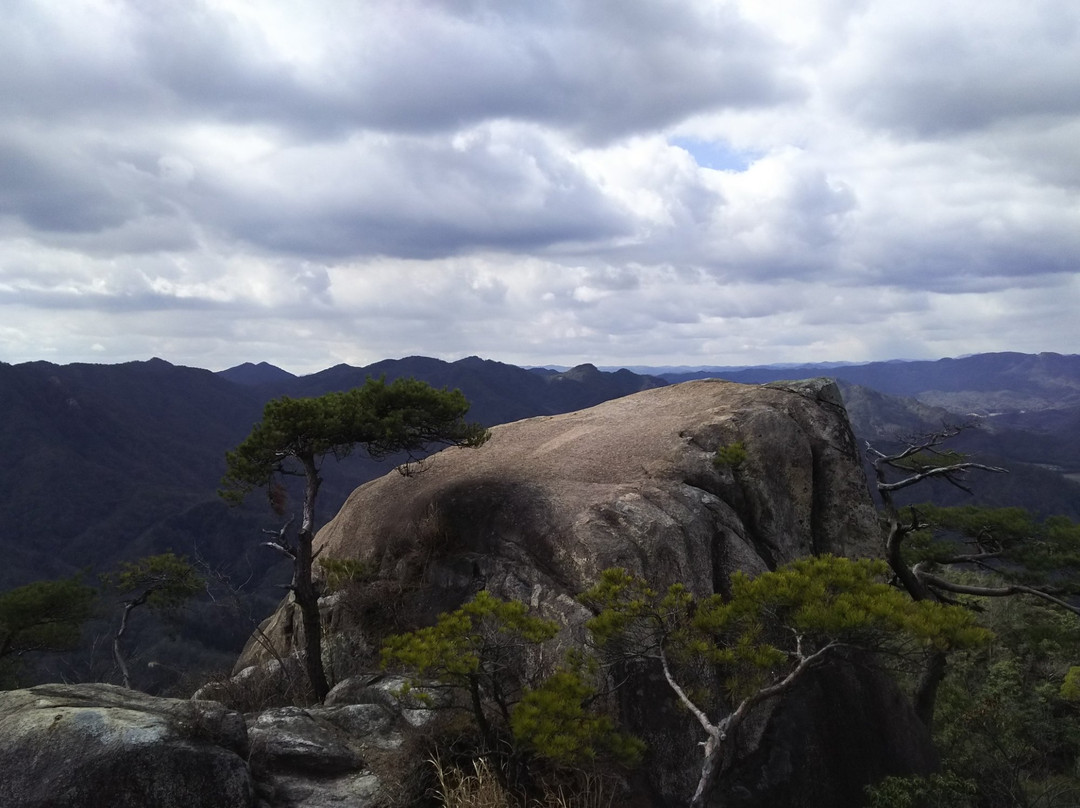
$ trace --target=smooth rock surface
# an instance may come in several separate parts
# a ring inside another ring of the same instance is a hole
[[[252,805],[252,786],[247,764],[247,736],[243,717],[214,702],[161,699],[110,685],[54,685],[0,693],[0,804],[6,808],[246,808]]]
[[[479,449],[448,449],[425,460],[422,472],[407,477],[394,472],[358,488],[315,539],[327,557],[363,559],[399,588],[420,588],[412,607],[418,621],[428,621],[485,587],[500,596],[522,599],[567,624],[581,623],[588,616],[574,600],[605,568],[622,565],[662,586],[680,580],[698,594],[723,592],[734,570],[758,572],[815,552],[864,557],[878,552],[876,517],[839,391],[830,380],[817,379],[757,387],[709,379],[650,390],[570,414],[527,419],[493,428],[491,440]],[[288,602],[262,626],[283,655],[296,646],[298,625]],[[746,449],[746,459],[735,467],[716,467],[716,450],[737,443]],[[236,670],[267,660],[259,644],[252,641],[237,663]]]
[[[836,385],[824,379],[751,387],[713,379],[650,390],[570,414],[529,419],[493,428],[491,440],[478,450],[448,449],[425,461],[423,472],[408,477],[393,473],[358,488],[316,539],[328,557],[361,559],[378,571],[376,606],[398,599],[388,613],[424,625],[485,588],[501,597],[519,599],[566,627],[537,664],[556,663],[566,646],[581,643],[588,611],[574,599],[608,567],[619,566],[644,575],[658,588],[681,581],[697,594],[724,593],[735,570],[758,573],[810,554],[875,556],[880,542],[877,520],[854,439]],[[781,703],[770,704],[740,733],[737,765],[720,797],[728,803],[761,808],[829,804],[836,808],[862,805],[862,785],[885,774],[928,770],[929,736],[887,679],[869,676],[839,689],[808,680]],[[639,674],[620,691],[620,710],[629,728],[648,742],[650,752],[634,787],[641,800],[656,806],[684,804],[697,781],[702,730],[677,704],[658,671]],[[298,646],[287,603],[263,628],[283,653]],[[352,626],[328,599],[327,625],[368,634],[362,618]],[[718,450],[736,444],[745,448],[745,459],[733,465],[714,464]],[[238,662],[238,669],[261,661],[254,642]],[[807,794],[824,795],[828,803],[799,801]]]

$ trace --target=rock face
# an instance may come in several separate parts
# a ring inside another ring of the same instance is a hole
[[[521,596],[521,584],[555,594],[586,589],[604,568],[619,565],[644,573],[661,583],[681,580],[699,592],[722,591],[734,569],[762,570],[810,553],[874,554],[875,517],[838,390],[827,379],[781,387],[754,387],[713,380],[655,389],[565,415],[529,419],[494,428],[489,443],[477,450],[446,450],[427,460],[423,472],[409,478],[393,473],[359,488],[317,538],[330,556],[364,559],[398,575],[421,574],[466,588],[481,582],[501,594]],[[739,443],[745,448],[745,461],[719,469],[713,462],[717,449]],[[428,546],[440,569],[412,570],[417,541]]]
[[[45,685],[23,690],[0,692],[0,805],[4,808],[280,808],[373,808],[390,804],[400,788],[394,785],[394,755],[401,755],[411,766],[424,765],[409,749],[409,742],[430,717],[430,711],[401,710],[391,693],[404,680],[381,676],[376,684],[360,678],[340,683],[322,707],[284,707],[243,715],[212,701],[157,698],[110,685]]]
[[[10,808],[247,808],[252,805],[252,786],[247,765],[248,743],[243,717],[217,703],[160,699],[109,685],[44,685],[29,689],[0,693],[0,805]]]
[[[519,598],[558,614],[579,610],[571,598],[590,586],[603,569],[618,565],[645,574],[660,586],[681,580],[698,594],[724,591],[733,570],[759,572],[811,553],[869,556],[877,551],[875,515],[839,391],[830,380],[753,387],[710,379],[650,390],[570,414],[532,418],[493,428],[491,440],[479,449],[448,449],[424,461],[422,472],[407,477],[394,472],[358,488],[316,539],[328,557],[362,559],[379,570],[379,577],[403,585],[422,584],[418,619],[431,619],[485,586],[499,596]],[[283,650],[291,649],[298,624],[286,605],[263,626]],[[714,465],[717,449],[735,444],[745,448],[745,460],[733,466]],[[268,659],[254,641],[238,661],[237,670]]]
[[[733,571],[760,572],[809,554],[875,555],[878,545],[876,519],[839,391],[829,380],[750,386],[707,380],[650,390],[571,414],[529,419],[493,428],[491,440],[478,450],[451,449],[435,455],[413,477],[393,473],[360,487],[315,539],[329,557],[361,559],[378,571],[379,582],[397,594],[396,614],[416,623],[429,622],[485,587],[500,597],[520,599],[567,626],[559,642],[578,642],[588,613],[575,599],[606,568],[618,565],[645,576],[660,588],[680,580],[698,595],[726,591]],[[810,680],[745,732],[725,803],[749,806],[860,805],[864,783],[883,774],[926,770],[931,761],[926,734],[886,681],[837,668]],[[660,675],[623,690],[622,715],[652,749],[638,793],[657,806],[683,803],[692,791],[700,760],[701,730],[676,705]],[[296,645],[287,603],[263,627],[284,651]],[[263,661],[254,642],[238,663],[238,669]],[[328,599],[330,625],[346,620]],[[867,718],[859,732],[850,726],[852,715]],[[731,462],[716,464],[718,450]]]

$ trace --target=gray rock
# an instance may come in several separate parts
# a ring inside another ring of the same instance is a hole
[[[295,707],[284,707],[263,711],[250,719],[248,729],[251,746],[250,762],[255,769],[268,771],[291,769],[320,774],[339,774],[359,769],[362,762],[357,752],[350,747],[347,737],[332,724],[322,719],[318,711]]]
[[[408,478],[394,472],[360,487],[315,539],[327,556],[362,559],[396,582],[396,591],[420,593],[400,610],[426,622],[482,589],[524,600],[571,627],[589,616],[574,599],[606,567],[619,566],[645,573],[660,586],[681,580],[698,594],[724,591],[734,570],[761,571],[811,553],[865,556],[877,553],[877,526],[860,459],[836,386],[826,379],[761,387],[706,380],[650,390],[566,415],[533,418],[493,428],[491,440],[478,450],[448,449],[426,460],[423,472]],[[287,604],[262,627],[281,650],[296,647],[296,623]],[[713,465],[717,449],[736,443],[744,445],[747,459],[734,468]],[[251,643],[238,662],[236,670],[266,660],[257,644]]]
[[[379,779],[369,771],[315,780],[307,777],[298,777],[288,774],[275,776],[272,805],[281,808],[365,808],[376,805],[380,789]]]
[[[478,450],[448,449],[426,460],[422,473],[409,477],[393,473],[358,488],[316,539],[326,556],[368,561],[399,600],[387,613],[427,624],[484,588],[501,597],[521,599],[565,628],[534,662],[541,667],[557,663],[565,647],[580,643],[588,611],[574,599],[607,567],[619,566],[644,575],[660,588],[678,580],[700,595],[727,592],[734,571],[760,572],[812,553],[870,557],[879,551],[879,532],[862,465],[838,390],[826,379],[753,387],[710,379],[646,391],[567,415],[533,418],[494,428],[489,442]],[[881,774],[927,770],[929,737],[887,680],[850,671],[836,679],[854,684],[837,689],[812,679],[744,727],[727,799],[744,806],[859,805],[862,785]],[[659,673],[644,673],[619,692],[621,717],[650,744],[649,759],[637,788],[656,805],[682,803],[693,790],[700,763],[701,729],[678,707]],[[263,627],[280,649],[297,648],[295,627],[284,608]],[[735,465],[715,464],[718,449],[741,443],[746,457]],[[238,662],[239,667],[261,661],[253,643]],[[370,638],[371,626],[357,625],[355,630]],[[349,628],[339,615],[328,624]],[[850,731],[853,716],[863,731]]]
[[[334,805],[361,808],[376,804],[381,792],[381,779],[366,767],[364,757],[365,750],[395,750],[402,746],[401,717],[378,703],[303,708],[291,707],[268,710],[249,716],[249,733],[251,744],[250,764],[258,785],[262,805],[272,808],[329,808]]]
[[[0,693],[0,804],[8,808],[242,808],[252,805],[252,787],[247,765],[247,736],[242,716],[214,702],[159,699],[111,685],[48,685]]]
[[[399,725],[400,711],[393,711],[380,704],[370,703],[366,704],[347,704],[323,708],[318,712],[321,717],[355,740],[363,747],[369,746],[380,749],[387,750],[400,748],[405,739]]]

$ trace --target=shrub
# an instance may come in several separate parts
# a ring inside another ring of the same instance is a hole
[[[742,441],[721,446],[718,448],[713,459],[713,465],[719,469],[734,469],[741,465],[747,458],[748,454],[744,444]]]

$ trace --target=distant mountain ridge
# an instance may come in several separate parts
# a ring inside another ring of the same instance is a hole
[[[956,412],[969,412],[987,415],[996,412],[1031,409],[1058,409],[1080,405],[1080,354],[1065,355],[1054,353],[1027,354],[1007,352],[979,354],[964,357],[935,360],[902,361],[896,360],[853,365],[795,365],[664,373],[656,374],[672,383],[718,375],[726,379],[746,383],[759,383],[818,375],[824,375],[891,395],[913,397],[928,405],[945,407]]]
[[[261,385],[286,384],[298,378],[295,374],[291,373],[264,361],[256,364],[249,362],[218,372],[217,375],[234,383],[254,386]]]
[[[635,374],[625,370],[605,372],[588,363],[562,372],[539,369],[527,370],[517,366],[472,356],[451,362],[420,356],[411,356],[400,359],[386,360],[360,367],[340,364],[312,374],[298,377],[266,363],[241,365],[218,373],[220,377],[274,391],[274,395],[316,396],[362,385],[368,377],[385,377],[389,381],[402,377],[415,377],[438,387],[459,388],[470,402],[470,418],[489,425],[540,415],[562,413],[591,406],[610,399],[669,384],[660,377]]]
[[[171,549],[191,555],[198,538],[198,551],[216,563],[235,563],[265,525],[267,513],[255,496],[247,510],[229,510],[216,495],[226,452],[242,440],[260,416],[265,402],[280,396],[315,396],[364,384],[365,378],[413,376],[439,387],[461,388],[472,404],[469,417],[487,425],[579,409],[667,382],[626,372],[604,373],[586,365],[563,374],[540,374],[473,356],[453,363],[422,357],[410,357],[359,368],[341,365],[301,378],[266,363],[243,365],[220,372],[171,365],[160,359],[114,365],[31,363],[0,365],[0,489],[0,546],[6,562],[0,568],[0,590],[38,578],[70,574],[87,566],[99,571],[126,557]],[[392,467],[355,458],[328,472],[323,497],[328,519],[354,487]],[[256,549],[256,575],[262,575],[273,560]]]
[[[370,376],[415,377],[435,385],[461,389],[472,404],[470,418],[490,425],[573,411],[680,380],[686,376],[604,371],[588,363],[567,370],[527,369],[474,356],[452,362],[423,357],[408,357],[355,367],[343,364],[300,377],[266,363],[248,363],[220,372],[177,366],[160,359],[111,365],[0,364],[0,525],[0,591],[37,579],[109,569],[119,561],[168,550],[200,558],[276,603],[282,571],[275,556],[259,546],[262,529],[281,526],[258,495],[241,509],[229,509],[215,493],[224,469],[224,453],[245,438],[268,400],[282,396],[315,396],[360,385]],[[712,375],[750,384],[815,375],[838,378],[859,441],[882,442],[962,420],[981,410],[1000,413],[975,419],[986,428],[966,434],[959,447],[1012,469],[1011,473],[978,479],[975,502],[1028,505],[1042,514],[1063,513],[1080,519],[1080,486],[1068,477],[1080,473],[1080,356],[995,354],[931,363],[881,363],[838,367],[758,368]],[[392,469],[392,464],[353,457],[325,468],[318,521],[329,520],[355,487]],[[957,393],[963,409],[937,403]],[[944,488],[934,496],[945,499],[964,495]]]
[[[722,378],[742,383],[757,384],[781,380],[825,376],[895,396],[913,397],[928,405],[984,415],[1023,410],[1057,410],[1080,405],[1080,354],[999,352],[933,360],[893,360],[870,362],[781,363],[758,366],[639,366],[598,368],[590,363],[567,369],[554,366],[523,368],[473,357],[451,362],[419,357],[385,360],[366,367],[340,365],[306,376],[298,376],[264,362],[243,364],[217,373],[222,377],[241,384],[282,386],[297,385],[297,389],[318,390],[363,379],[368,375],[431,375],[442,378],[456,378],[457,373],[485,364],[536,374],[549,380],[606,381],[603,386],[622,395],[660,383],[672,383],[705,378]],[[649,379],[645,387],[638,387],[632,376]]]

